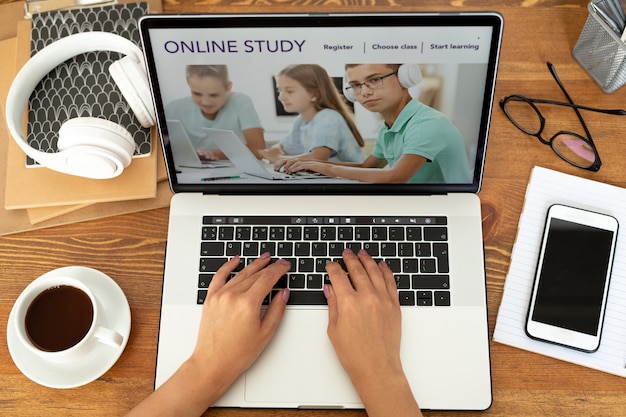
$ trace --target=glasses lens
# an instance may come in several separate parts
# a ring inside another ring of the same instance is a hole
[[[552,143],[552,147],[556,153],[564,159],[575,165],[584,168],[592,167],[596,159],[596,152],[589,142],[578,136],[564,133],[566,134],[560,134],[553,139]]]
[[[505,110],[511,121],[521,130],[530,135],[536,135],[540,133],[541,127],[541,120],[539,115],[533,106],[528,102],[514,96],[508,99],[505,104]]]
[[[365,84],[368,88],[373,89],[377,89],[383,86],[383,78],[381,77],[376,77],[366,82]]]

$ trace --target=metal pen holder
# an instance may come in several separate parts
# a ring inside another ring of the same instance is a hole
[[[611,16],[606,11],[615,10],[616,1],[608,0],[592,0],[588,5],[589,15],[573,51],[573,56],[576,60],[605,93],[611,93],[626,84],[626,45],[621,38],[624,22],[617,19],[617,16]],[[621,4],[617,2],[620,12],[624,13]]]

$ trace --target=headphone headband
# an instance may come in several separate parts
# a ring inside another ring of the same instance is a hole
[[[8,129],[18,145],[25,153],[42,164],[55,164],[54,153],[41,152],[29,146],[24,137],[22,122],[24,110],[33,91],[39,82],[50,72],[60,64],[75,56],[88,52],[99,51],[111,51],[120,53],[130,57],[143,67],[144,63],[141,50],[131,41],[121,36],[105,32],[82,32],[62,38],[52,43],[33,56],[22,68],[16,76],[8,92],[5,112]]]

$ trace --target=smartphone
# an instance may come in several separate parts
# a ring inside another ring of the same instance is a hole
[[[600,339],[618,231],[618,221],[612,216],[562,205],[552,205],[548,210],[534,281],[526,323],[526,332],[529,337],[588,352],[596,351],[600,344]]]

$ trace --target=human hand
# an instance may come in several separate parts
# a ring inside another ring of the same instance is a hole
[[[383,261],[378,264],[363,250],[356,255],[348,248],[342,255],[349,275],[336,263],[329,263],[326,267],[332,285],[326,285],[324,289],[328,299],[329,315],[328,334],[342,365],[351,376],[360,377],[371,377],[370,372],[378,373],[382,369],[401,369],[400,354],[401,328],[401,314],[395,279],[392,272]]]
[[[285,154],[280,147],[276,146],[266,149],[261,149],[258,151],[262,158],[274,163],[280,158],[284,156],[285,156]]]
[[[316,172],[323,175],[332,176],[329,170],[332,166],[330,164],[318,161],[307,159],[294,159],[285,164],[284,172],[291,174],[301,171],[307,171]]]
[[[292,174],[296,172],[291,168],[300,161],[312,159],[307,155],[302,156],[281,157],[277,160],[274,165],[274,170],[280,172],[284,172]]]
[[[232,258],[218,270],[211,281],[203,307],[197,343],[191,359],[198,362],[199,366],[204,369],[214,383],[227,387],[254,362],[272,337],[283,315],[290,290],[283,289],[271,302],[262,318],[260,314],[263,300],[275,284],[290,268],[289,262],[282,259],[270,264],[270,255],[266,253],[248,265],[227,282],[227,279],[239,264],[239,257]]]
[[[421,414],[402,368],[400,356],[401,330],[401,313],[395,280],[392,272],[384,262],[376,263],[363,249],[356,255],[349,249],[345,249],[342,255],[348,274],[342,268],[338,263],[330,262],[326,267],[332,285],[325,284],[324,291],[328,302],[329,314],[328,335],[340,362],[350,377],[365,406],[370,417],[387,416],[420,416]]]
[[[205,149],[201,150],[196,151],[201,160],[212,161],[223,160],[227,159],[225,155],[219,150],[217,149]]]
[[[202,316],[196,346],[192,354],[167,381],[128,413],[126,417],[164,415],[200,415],[224,393],[241,373],[253,363],[272,337],[283,315],[290,290],[284,289],[273,298],[264,316],[260,317],[262,301],[271,290],[276,281],[290,269],[289,261],[279,260],[270,265],[270,255],[266,253],[251,263],[230,280],[226,282],[231,273],[238,267],[240,260],[238,256],[225,263],[215,274],[210,285],[202,310]]]

